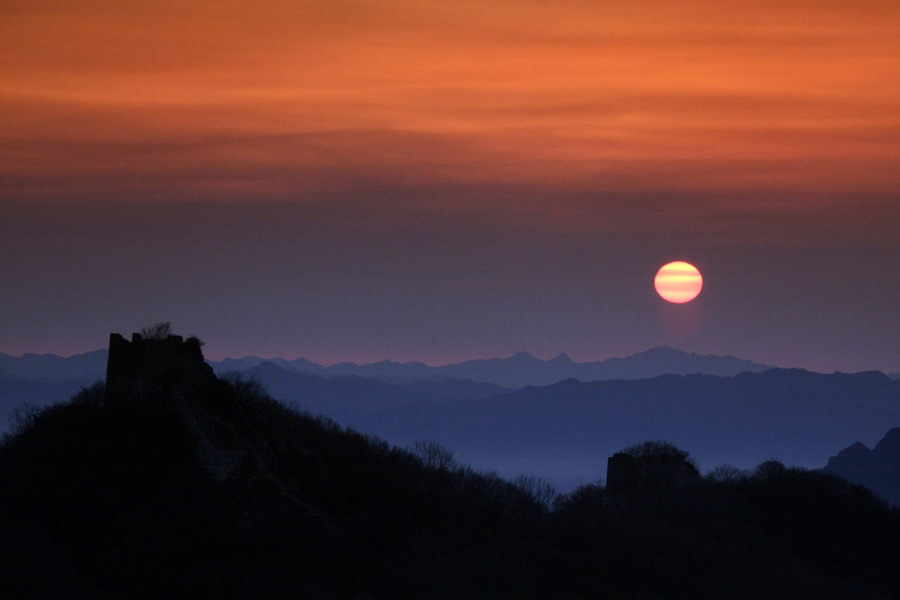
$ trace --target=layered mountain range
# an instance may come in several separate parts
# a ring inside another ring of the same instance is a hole
[[[563,490],[605,477],[606,458],[619,448],[642,439],[664,439],[690,448],[704,471],[725,463],[746,469],[772,458],[807,468],[821,468],[838,450],[858,441],[867,448],[876,443],[889,427],[900,424],[900,383],[880,373],[821,374],[795,369],[775,369],[733,357],[704,356],[662,347],[624,358],[592,363],[576,363],[563,354],[545,362],[523,352],[505,359],[476,360],[439,367],[386,361],[364,365],[345,363],[326,367],[304,360],[245,358],[210,362],[217,372],[237,371],[261,380],[273,396],[287,404],[405,447],[424,440],[441,443],[466,463],[510,477],[525,473],[540,476]],[[6,428],[12,408],[24,401],[38,406],[67,399],[79,389],[102,377],[107,363],[105,350],[64,359],[50,355],[0,356],[0,427]]]
[[[364,364],[345,362],[326,366],[304,359],[262,358],[255,355],[209,362],[217,372],[241,371],[270,361],[286,370],[325,376],[355,376],[394,381],[461,379],[490,383],[510,388],[519,388],[528,385],[547,385],[570,378],[586,381],[609,379],[640,379],[665,374],[681,374],[700,373],[725,376],[747,371],[755,373],[772,367],[731,356],[704,355],[685,352],[664,345],[631,356],[591,362],[576,362],[563,353],[550,360],[541,360],[526,352],[521,352],[506,358],[478,359],[438,366],[430,366],[420,362],[396,362],[388,360]],[[17,357],[0,353],[0,377],[14,379],[45,380],[84,379],[91,380],[104,377],[108,351],[99,350],[67,357],[50,354],[27,354]]]
[[[702,373],[726,375],[744,371],[760,371],[767,366],[731,357],[692,354],[666,347],[660,347],[624,358],[612,358],[604,361],[579,363],[562,354],[551,360],[542,361],[524,352],[505,358],[481,359],[440,366],[429,366],[419,362],[402,363],[385,361],[359,365],[347,362],[326,366],[301,358],[290,360],[279,358],[265,359],[254,356],[209,362],[217,372],[244,371],[268,361],[291,373],[304,373],[327,378],[352,376],[404,385],[405,391],[391,390],[390,394],[420,393],[424,395],[459,398],[488,397],[527,385],[547,385],[569,378],[585,380],[650,377],[666,373]],[[24,402],[36,406],[65,401],[80,389],[105,376],[108,352],[104,349],[66,357],[49,354],[27,354],[15,357],[0,352],[0,431],[7,430],[10,410]],[[371,395],[386,389],[373,384]]]
[[[404,447],[422,439],[441,442],[467,463],[511,477],[523,473],[537,474],[563,489],[605,477],[606,456],[635,439],[664,439],[690,448],[704,470],[726,463],[746,469],[772,458],[804,468],[820,468],[836,450],[860,439],[872,444],[884,434],[885,424],[900,423],[900,383],[878,372],[824,375],[797,369],[776,369],[725,377],[710,375],[665,375],[649,379],[582,382],[571,378],[548,386],[531,386],[495,395],[478,395],[485,389],[471,389],[468,399],[442,392],[442,387],[463,388],[459,381],[434,382],[425,394],[413,384],[394,384],[355,377],[324,377],[287,371],[272,362],[264,362],[243,372],[262,380],[274,396],[299,409],[329,416],[339,422]]]
[[[345,362],[326,367],[301,358],[295,360],[273,359],[267,360],[287,370],[325,376],[357,376],[396,382],[424,380],[462,379],[488,383],[515,389],[530,385],[548,385],[570,378],[586,381],[614,379],[641,379],[666,374],[683,374],[700,373],[725,376],[745,372],[758,372],[772,367],[731,356],[704,355],[689,353],[665,346],[661,346],[623,358],[611,358],[603,361],[587,362],[574,362],[565,352],[549,360],[541,360],[526,352],[521,352],[506,358],[478,359],[440,366],[429,366],[419,362],[400,363],[391,361],[383,361],[361,365]],[[218,372],[229,370],[243,370],[267,361],[261,357],[250,356],[239,359],[228,359],[212,364]]]

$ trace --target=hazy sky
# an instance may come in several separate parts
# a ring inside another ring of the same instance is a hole
[[[206,340],[208,356],[304,356],[321,362],[419,359],[431,364],[527,351],[546,359],[564,350],[577,360],[601,359],[662,345],[827,371],[900,368],[900,3],[884,0],[771,2],[460,0],[54,1],[6,0],[0,11],[0,352],[80,352],[104,347],[109,331],[129,332],[161,319]],[[684,306],[665,304],[651,289],[655,270],[670,260],[689,260],[702,270],[706,285],[698,300]]]

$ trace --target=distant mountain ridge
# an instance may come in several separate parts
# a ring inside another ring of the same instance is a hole
[[[827,473],[839,476],[870,489],[878,496],[896,506],[900,507],[900,426],[889,430],[885,435],[872,449],[860,442],[856,442],[829,459],[828,463],[822,470]]]
[[[0,377],[10,379],[45,380],[89,379],[94,380],[105,376],[108,351],[104,349],[63,357],[53,354],[39,354],[29,353],[18,357],[0,353]]]
[[[690,353],[665,346],[660,346],[622,358],[615,357],[601,361],[575,362],[565,352],[549,360],[541,360],[524,351],[505,358],[477,359],[437,366],[430,366],[417,361],[403,363],[387,360],[363,364],[347,362],[326,366],[301,358],[290,360],[277,357],[265,358],[251,355],[240,358],[227,358],[220,361],[208,361],[217,373],[248,370],[264,362],[270,362],[286,370],[328,377],[343,376],[365,377],[396,383],[408,383],[425,380],[467,380],[515,389],[531,385],[548,385],[570,378],[586,381],[617,379],[644,379],[666,374],[702,374],[728,376],[744,372],[760,372],[774,367],[732,356]],[[10,379],[45,380],[95,380],[105,376],[107,351],[103,349],[66,357],[50,354],[26,354],[18,357],[0,353],[0,377]]]
[[[252,356],[236,359],[228,359],[211,363],[216,371],[245,370],[267,361],[284,369],[327,377],[340,376],[357,376],[393,382],[452,379],[489,383],[515,389],[531,385],[537,386],[548,385],[567,379],[586,381],[617,379],[644,379],[666,374],[684,375],[698,373],[722,376],[735,375],[742,372],[760,372],[774,367],[731,356],[703,355],[681,351],[667,346],[660,346],[628,357],[581,363],[573,361],[567,354],[563,353],[550,360],[541,360],[526,352],[521,352],[506,358],[477,359],[440,366],[429,366],[419,362],[400,363],[386,360],[362,365],[345,362],[326,367],[302,358],[294,360],[268,359]]]

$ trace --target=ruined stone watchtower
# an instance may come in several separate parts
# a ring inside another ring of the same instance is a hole
[[[699,479],[699,471],[689,458],[687,453],[666,442],[646,442],[618,453],[608,459],[606,492],[611,496],[632,490],[638,493],[649,493],[664,492],[682,488]]]
[[[113,402],[128,400],[150,400],[175,389],[200,388],[216,380],[212,368],[204,361],[199,340],[193,336],[185,340],[180,336],[170,335],[162,339],[145,339],[138,333],[134,333],[130,342],[118,333],[111,333],[106,378],[106,399]]]

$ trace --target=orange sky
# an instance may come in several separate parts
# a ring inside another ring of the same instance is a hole
[[[608,192],[680,191],[721,193],[786,192],[801,210],[810,202],[840,204],[847,193],[884,199],[897,191],[900,174],[900,4],[891,1],[697,2],[644,0],[613,2],[354,0],[343,1],[153,2],[26,0],[3,3],[0,36],[4,56],[0,66],[0,175],[6,180],[0,198],[208,199],[229,198],[304,199],[357,191],[381,182],[400,189],[533,184],[545,189]]]
[[[212,357],[241,352],[325,360],[416,359],[428,362],[507,355],[523,349],[547,358],[563,350],[582,360],[620,356],[665,343],[687,350],[740,356],[780,366],[899,370],[897,298],[900,288],[900,3],[895,0],[664,0],[215,0],[4,0],[0,13],[0,352],[94,350],[110,331],[128,332],[164,319],[207,340]],[[651,284],[658,267],[672,260],[689,260],[704,273],[704,292],[672,318],[694,311],[691,334],[673,327]]]

